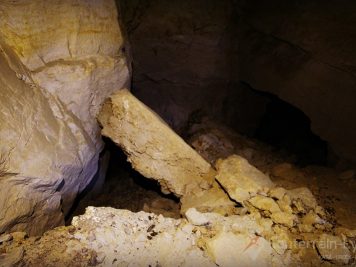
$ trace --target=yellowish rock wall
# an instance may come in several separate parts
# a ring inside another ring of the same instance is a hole
[[[43,0],[27,1],[6,1],[0,1],[0,153],[6,158],[5,173],[0,179],[0,232],[24,230],[31,234],[40,234],[45,230],[64,223],[64,217],[69,211],[76,197],[92,180],[98,169],[98,158],[102,147],[102,143],[96,116],[104,99],[114,92],[129,84],[130,76],[130,61],[124,50],[126,44],[121,32],[115,2],[110,0],[99,1],[81,0],[47,1]]]

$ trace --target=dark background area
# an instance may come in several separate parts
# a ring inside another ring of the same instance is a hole
[[[268,1],[254,0],[250,1],[234,0],[117,0],[130,44],[126,45],[133,58],[133,69],[132,92],[165,119],[181,135],[191,114],[198,112],[208,115],[242,133],[287,149],[296,154],[306,162],[336,164],[334,152],[342,158],[356,161],[355,123],[356,119],[356,53],[354,49],[356,44],[355,17],[356,1],[293,0],[289,1],[275,0]]]

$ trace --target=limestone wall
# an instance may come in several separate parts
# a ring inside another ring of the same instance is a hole
[[[35,0],[37,1],[1,1],[0,6],[0,136],[0,151],[6,158],[6,174],[0,178],[0,232],[12,230],[25,230],[32,234],[38,234],[47,229],[63,223],[65,214],[69,211],[75,198],[89,183],[98,170],[98,156],[102,148],[102,143],[96,116],[104,100],[116,90],[129,85],[130,75],[130,63],[124,50],[125,42],[119,26],[116,7],[114,1],[107,0],[103,1],[77,0],[55,1]]]

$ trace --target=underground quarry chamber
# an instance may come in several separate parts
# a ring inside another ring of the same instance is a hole
[[[356,54],[353,48],[356,43],[356,4],[350,1],[293,0],[289,1],[233,0],[116,0],[14,1],[0,0],[0,266],[352,266],[356,264],[356,140],[356,72]]]

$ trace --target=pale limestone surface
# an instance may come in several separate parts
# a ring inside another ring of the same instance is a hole
[[[78,230],[79,226],[82,230],[77,231],[74,235],[74,237],[90,248],[97,252],[99,261],[101,266],[108,266],[114,263],[117,267],[127,264],[134,266],[216,266],[197,246],[197,236],[193,231],[194,227],[185,220],[177,220],[150,213],[141,212],[135,213],[125,210],[118,210],[110,208],[99,208],[89,207],[84,215],[75,218],[73,224]]]
[[[99,150],[102,146],[97,123],[95,119],[103,101],[116,90],[129,86],[130,76],[129,63],[125,54],[122,50],[125,44],[119,25],[117,11],[114,0],[95,1],[87,0],[75,0],[53,1],[39,0],[31,1],[21,0],[19,1],[1,1],[0,6],[0,34],[6,44],[10,46],[19,57],[22,62],[29,70],[36,84],[43,88],[63,102],[66,108],[70,111],[80,120],[88,134]]]
[[[82,191],[96,171],[97,152],[93,143],[82,127],[80,123],[74,116],[67,112],[62,103],[50,95],[45,96],[37,86],[27,83],[20,79],[20,75],[30,81],[29,77],[24,68],[8,48],[2,44],[0,58],[0,103],[0,125],[1,151],[7,158],[7,174],[0,178],[0,232],[12,230],[25,230],[32,234],[39,234],[44,230],[62,223],[64,214],[61,209],[68,210],[78,191]]]
[[[21,244],[15,243],[9,243],[6,254],[0,254],[0,266],[9,266],[14,262],[21,262],[26,266],[90,266],[94,265],[103,266],[216,266],[207,254],[198,247],[197,243],[199,235],[194,226],[183,219],[177,220],[143,212],[134,213],[127,210],[119,210],[111,208],[100,208],[88,207],[85,214],[74,218],[71,227],[61,227],[50,231],[40,239],[32,238],[23,240]],[[18,255],[20,250],[22,254]]]
[[[216,178],[228,193],[231,198],[241,203],[242,203],[258,193],[263,193],[267,191],[274,186],[274,185],[268,176],[264,174],[256,168],[249,164],[246,159],[237,155],[233,155],[225,159],[217,162],[217,168],[218,172]]]
[[[110,138],[125,151],[132,166],[136,170],[146,177],[157,180],[160,184],[164,193],[171,192],[179,196],[181,196],[196,189],[209,189],[212,183],[212,178],[213,172],[211,166],[194,150],[188,145],[156,114],[136,98],[127,90],[121,90],[110,97],[110,98],[105,104],[99,116],[99,121],[103,127],[102,134]]]
[[[95,118],[105,98],[128,83],[129,79],[129,66],[121,49],[124,43],[117,20],[117,13],[114,1],[109,0],[101,1],[80,0],[72,1],[0,1],[0,44],[1,48],[0,63],[0,153],[6,157],[6,175],[0,178],[0,232],[19,230],[25,230],[31,234],[39,234],[48,229],[63,223],[64,215],[69,211],[75,198],[88,184],[96,173],[98,168],[98,157],[102,147],[99,128]]]

